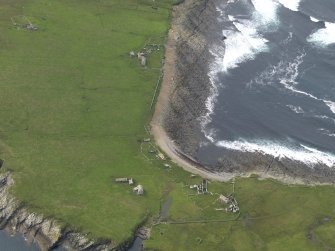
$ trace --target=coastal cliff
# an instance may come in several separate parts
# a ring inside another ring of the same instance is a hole
[[[61,245],[68,250],[104,251],[111,250],[126,250],[132,242],[132,240],[128,241],[117,246],[112,240],[92,240],[83,234],[72,230],[66,227],[61,227],[59,223],[55,220],[44,217],[35,213],[31,213],[25,206],[17,201],[10,193],[10,189],[14,183],[13,178],[11,173],[7,172],[7,173],[0,174],[0,229],[3,229],[12,234],[19,232],[24,235],[28,242],[36,241],[42,250],[51,250]]]

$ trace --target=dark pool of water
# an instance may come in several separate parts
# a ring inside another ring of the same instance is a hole
[[[4,231],[0,231],[0,251],[41,251],[36,242],[32,243],[31,245],[27,243],[23,235],[21,234],[16,234],[15,236],[11,236],[7,233]],[[67,251],[63,248],[58,248],[54,250],[57,251]]]

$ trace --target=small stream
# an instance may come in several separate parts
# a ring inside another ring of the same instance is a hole
[[[130,251],[142,251],[143,249],[143,244],[144,240],[142,238],[138,237],[137,236],[133,244],[133,246],[129,249],[127,250]]]

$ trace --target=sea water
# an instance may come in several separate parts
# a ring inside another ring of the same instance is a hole
[[[31,243],[33,244],[28,244],[28,243],[22,234],[17,234],[13,236],[9,235],[8,233],[4,231],[0,231],[0,251],[41,251],[36,242]],[[66,250],[60,247],[60,248],[55,249],[55,251],[66,251]]]
[[[212,165],[226,149],[243,152],[258,152],[305,163],[312,167],[317,164],[335,167],[335,0],[228,0],[218,5],[217,10],[220,16],[217,23],[226,39],[210,49],[215,59],[211,64],[208,76],[211,82],[211,92],[206,102],[207,112],[201,119],[202,131],[206,139],[199,150],[198,159],[210,162],[207,152],[215,152]]]

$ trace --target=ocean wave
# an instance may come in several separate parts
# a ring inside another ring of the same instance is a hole
[[[303,60],[306,54],[305,52],[301,52],[300,54],[291,61],[287,60],[281,60],[278,64],[269,66],[255,78],[247,84],[251,88],[254,84],[261,85],[275,85],[278,81],[287,88],[293,91],[304,93],[302,91],[296,90],[293,86],[297,85],[297,78],[299,75],[299,67],[303,62]]]
[[[262,24],[268,26],[269,24],[278,23],[277,11],[279,6],[278,3],[272,0],[251,0],[252,3],[255,9],[255,11],[253,14],[253,20],[257,22],[259,24],[257,25]]]
[[[283,87],[292,92],[301,95],[303,95],[312,99],[322,102],[329,108],[331,112],[335,114],[335,102],[330,100],[326,99],[319,98],[312,94],[298,89],[297,86],[298,84],[297,79],[299,76],[299,68],[302,63],[306,53],[302,52],[296,57],[292,61],[285,60],[281,60],[277,65],[273,65],[268,67],[261,73],[257,77],[250,81],[247,85],[250,89],[254,84],[261,85],[275,85],[278,81]]]
[[[278,0],[280,4],[281,4],[285,7],[293,11],[299,11],[300,1],[301,0]]]
[[[328,136],[331,137],[335,137],[335,133],[328,130],[328,129],[321,128],[317,129],[323,134]]]
[[[263,28],[267,26],[266,24],[273,24],[277,19],[276,11],[277,9],[277,3],[270,0],[251,0],[255,9],[250,19],[242,19],[237,16],[228,15],[228,18],[234,27],[233,29],[223,30],[222,33],[226,38],[224,44],[216,44],[211,47],[210,52],[214,57],[214,62],[211,63],[208,75],[211,85],[210,92],[205,104],[207,113],[199,118],[202,131],[208,140],[213,141],[215,136],[215,131],[213,130],[206,129],[207,125],[212,121],[211,116],[214,111],[214,106],[219,94],[218,88],[220,84],[217,78],[218,72],[226,72],[230,69],[237,67],[240,63],[254,59],[257,54],[268,49],[267,44],[268,41],[260,35],[258,29],[262,26]],[[224,9],[217,8],[216,11],[219,12],[220,18],[224,14]],[[232,0],[228,4],[233,2]]]
[[[319,22],[322,21],[317,19],[317,18],[310,16],[310,20],[314,22]]]
[[[324,102],[335,115],[335,102],[328,100],[323,100]]]
[[[218,70],[226,71],[230,69],[237,67],[241,63],[250,60],[254,59],[258,53],[263,52],[267,50],[267,43],[268,41],[258,34],[257,27],[255,27],[253,21],[245,20],[241,19],[237,20],[233,19],[233,23],[237,30],[224,30],[223,35],[228,38],[225,41],[226,51],[224,56],[222,59],[222,68]]]
[[[225,49],[223,45],[214,45],[210,51],[210,52],[214,57],[214,61],[209,65],[210,69],[208,73],[208,77],[211,85],[210,88],[210,92],[205,102],[206,111],[205,115],[204,115],[199,118],[200,122],[201,129],[204,134],[206,138],[213,142],[215,137],[215,129],[206,130],[207,125],[212,121],[211,116],[214,112],[214,108],[217,98],[219,94],[219,90],[218,90],[220,85],[219,81],[217,77],[218,72],[222,71],[222,59],[225,53]]]
[[[291,110],[296,113],[299,114],[303,114],[304,112],[304,111],[300,106],[286,105]]]
[[[210,66],[210,70],[208,75],[211,85],[210,92],[205,104],[207,113],[199,118],[202,130],[205,135],[210,141],[214,141],[214,130],[207,130],[206,127],[211,121],[211,116],[214,111],[214,105],[219,94],[218,90],[219,86],[219,82],[216,75],[220,72],[226,72],[230,69],[237,67],[242,62],[253,59],[259,53],[267,50],[267,40],[260,35],[257,27],[261,25],[263,26],[267,23],[272,23],[276,18],[276,4],[271,0],[252,0],[255,10],[250,20],[246,19],[239,19],[233,16],[228,16],[229,19],[234,27],[233,29],[225,30],[221,31],[226,38],[224,44],[216,44],[210,49],[210,53],[214,56],[214,61]],[[222,9],[218,8],[217,9],[221,18],[224,13]]]
[[[335,23],[325,22],[325,28],[322,28],[311,34],[307,39],[307,41],[317,46],[324,47],[335,43]]]
[[[254,10],[251,16],[244,18],[237,14],[234,16],[228,14],[228,18],[234,27],[233,29],[227,29],[223,30],[223,34],[226,38],[225,42],[226,50],[224,57],[222,59],[222,67],[221,71],[227,71],[236,67],[243,62],[254,59],[257,54],[268,50],[268,40],[263,37],[262,32],[278,24],[278,19],[277,15],[278,3],[272,0],[251,0]]]
[[[331,122],[335,123],[335,119],[332,118],[325,115],[315,115],[314,117],[321,119],[333,121]]]
[[[280,160],[285,158],[293,160],[312,166],[319,164],[325,165],[329,167],[335,167],[335,155],[331,153],[323,152],[313,148],[302,145],[298,148],[288,147],[276,142],[266,141],[250,142],[241,140],[231,141],[227,141],[223,140],[216,143],[216,146],[225,148],[231,150],[254,153],[258,152],[263,154],[270,155],[274,157],[278,157]]]

